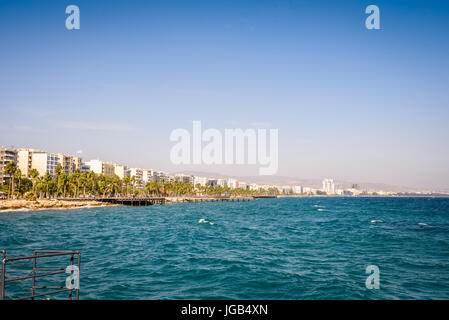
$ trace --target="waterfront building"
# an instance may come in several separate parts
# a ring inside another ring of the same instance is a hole
[[[89,171],[92,171],[97,174],[103,174],[110,177],[114,177],[114,164],[106,162],[96,159],[86,162],[85,165],[89,166]]]
[[[230,177],[227,181],[227,186],[232,189],[238,188],[239,187],[239,183],[238,180],[231,178]]]
[[[32,168],[32,156],[33,152],[37,152],[40,150],[25,148],[18,148],[20,149],[16,149],[17,153],[17,166],[21,171],[22,174],[28,177],[30,172]]]
[[[217,183],[217,179],[208,179],[207,181],[207,185],[213,187],[217,186],[218,185]]]
[[[180,174],[175,174],[174,176],[174,180],[180,182],[193,184],[194,180],[194,177],[190,175]]]
[[[322,190],[327,194],[331,195],[336,194],[336,190],[334,181],[333,179],[329,179],[327,178],[328,179],[324,179],[322,183],[323,183],[323,188]]]
[[[246,190],[250,190],[250,185],[245,182],[239,182],[239,188]]]
[[[139,168],[131,168],[130,167],[129,172],[130,177],[135,177],[136,185],[137,186],[141,186],[143,181],[143,170]]]
[[[83,161],[81,157],[72,157],[72,163],[73,171],[78,170],[82,173],[84,172],[88,173],[89,171],[89,166],[86,165]]]
[[[207,179],[206,177],[202,177],[194,176],[193,179],[193,183],[195,187],[198,184],[204,187],[204,185],[205,187],[207,183]]]
[[[129,175],[129,172],[127,166],[122,165],[114,164],[114,174],[116,175],[121,179],[123,179]]]
[[[260,186],[254,183],[252,184],[250,184],[247,189],[254,191],[256,191],[260,189]],[[239,181],[239,187],[241,187],[241,183]]]
[[[293,193],[298,194],[302,194],[303,192],[303,187],[299,185],[297,186],[293,186],[292,189]]]
[[[142,172],[142,179],[145,185],[148,182],[153,180],[153,170],[151,169],[144,169]]]
[[[165,172],[161,171],[153,171],[153,180],[160,182],[162,181],[167,182],[173,182],[174,180],[174,176],[172,176]]]
[[[217,185],[223,187],[227,187],[227,180],[225,179],[217,179]]]
[[[33,152],[32,155],[31,165],[31,169],[35,169],[40,173],[38,174],[42,176],[48,173],[53,176],[55,175],[55,170],[58,165],[60,165],[59,158],[58,154],[51,153],[39,151],[40,152]]]
[[[0,184],[4,184],[6,178],[9,178],[9,175],[5,175],[4,172],[5,167],[9,162],[13,162],[17,165],[17,153],[15,150],[11,149],[4,148],[0,148]]]
[[[72,174],[75,170],[75,161],[73,156],[66,155],[62,154],[58,154],[58,161],[62,168],[62,172],[68,175]]]

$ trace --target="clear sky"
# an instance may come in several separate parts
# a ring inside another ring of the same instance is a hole
[[[177,127],[191,130],[192,120],[201,120],[204,128],[275,128],[279,130],[279,175],[306,178],[332,177],[338,180],[386,183],[427,188],[449,188],[449,3],[445,1],[294,1],[282,0],[134,1],[64,0],[44,1],[0,0],[0,145],[33,148],[72,154],[81,149],[84,159],[98,158],[134,166],[174,171],[191,170],[240,175],[256,175],[259,166],[174,166],[169,159],[171,131]],[[69,31],[65,27],[65,7],[71,4],[79,5],[81,13],[81,29]],[[370,3],[380,7],[381,30],[367,30],[365,9]]]

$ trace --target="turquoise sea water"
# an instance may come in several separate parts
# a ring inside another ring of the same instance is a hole
[[[184,203],[143,207],[108,207],[53,211],[8,212],[0,214],[0,249],[6,249],[9,257],[32,254],[34,249],[69,249],[82,251],[80,299],[449,299],[449,199],[437,198],[316,198],[261,199],[249,202]],[[380,270],[380,290],[367,290],[365,267],[376,264]],[[18,295],[26,294],[11,285],[8,293]],[[200,219],[208,221],[199,223]]]

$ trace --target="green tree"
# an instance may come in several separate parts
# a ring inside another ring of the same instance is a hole
[[[14,176],[17,169],[17,168],[16,164],[12,161],[11,161],[7,163],[4,169],[4,173],[5,175],[9,175],[9,187],[8,198],[14,198],[15,187],[14,182],[15,178]]]

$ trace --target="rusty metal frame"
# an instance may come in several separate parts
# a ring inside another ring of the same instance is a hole
[[[69,255],[70,257],[70,266],[74,265],[75,256],[77,256],[77,266],[80,271],[81,254],[80,251],[48,250],[35,250],[33,256],[25,256],[13,258],[8,258],[5,250],[0,250],[2,257],[0,288],[0,300],[4,300],[6,296],[6,283],[15,282],[31,279],[32,280],[31,291],[31,295],[18,298],[17,300],[29,299],[34,300],[34,298],[58,293],[65,292],[69,293],[68,299],[73,300],[73,290],[75,290],[75,299],[79,300],[79,289],[70,289],[65,287],[47,286],[36,286],[36,282],[37,278],[40,278],[53,275],[65,273],[66,268],[50,268],[46,267],[42,268],[37,268],[37,263],[38,259],[42,258]],[[6,279],[6,266],[8,262],[24,260],[30,260],[33,259],[33,268],[31,275],[9,279]],[[42,289],[58,289],[56,290],[36,294],[36,290],[40,290]],[[47,271],[49,272],[39,274],[38,271]],[[73,275],[73,269],[70,274]]]

